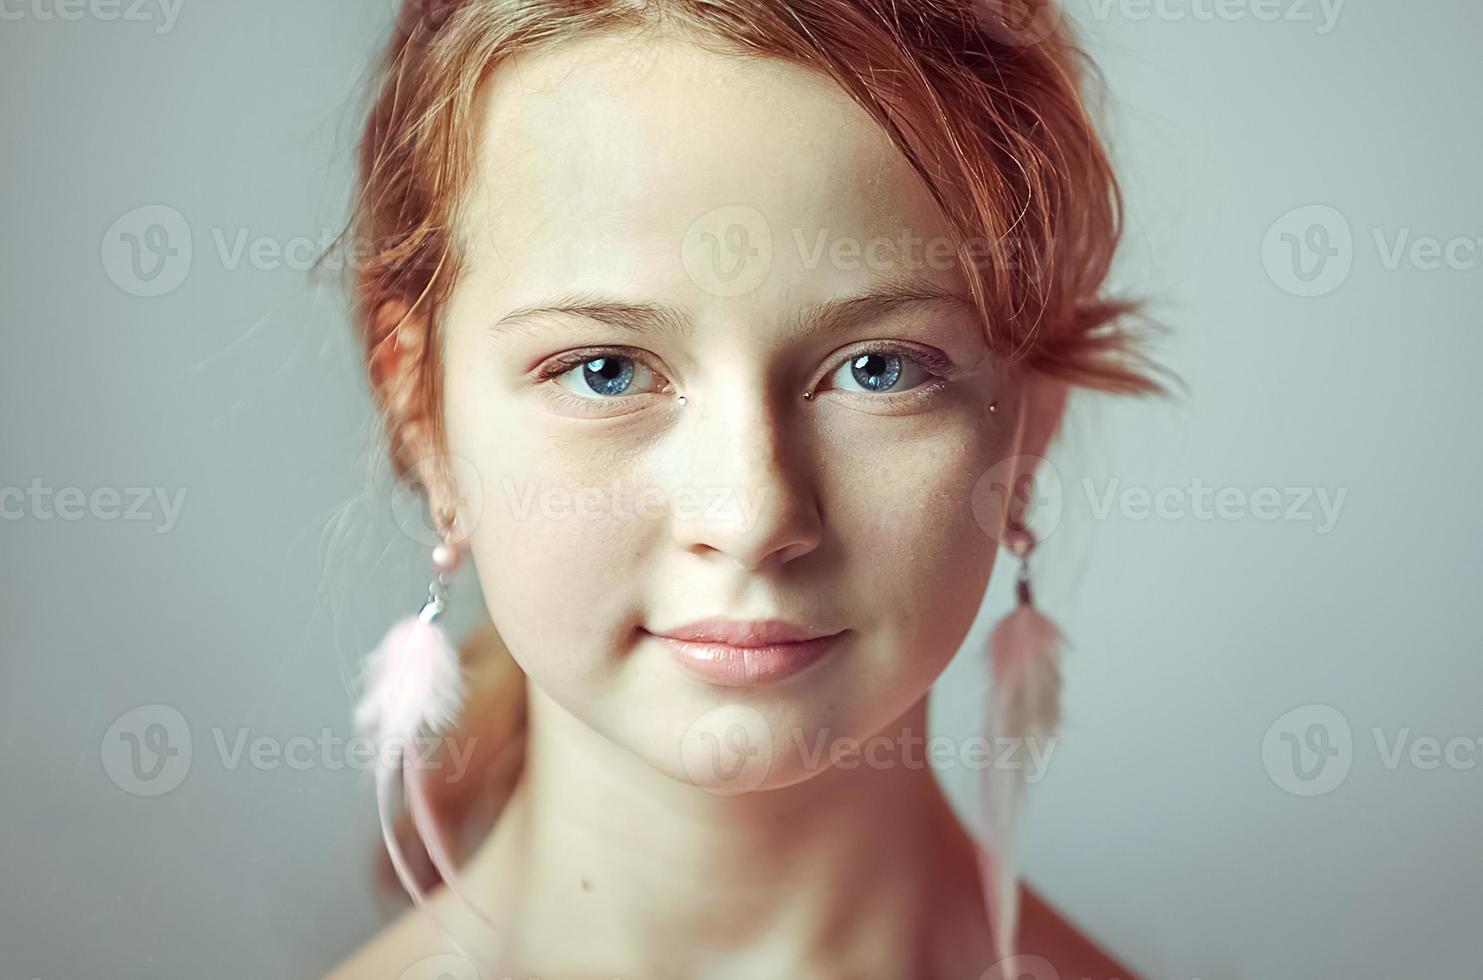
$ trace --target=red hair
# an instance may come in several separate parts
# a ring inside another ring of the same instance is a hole
[[[1121,233],[1122,197],[1081,92],[1086,75],[1096,72],[1050,0],[608,0],[407,0],[379,68],[376,95],[361,141],[356,202],[346,235],[356,244],[353,289],[356,321],[399,475],[406,476],[415,444],[442,446],[439,317],[462,265],[454,219],[476,164],[478,92],[493,70],[519,52],[601,32],[668,30],[698,45],[787,61],[830,77],[874,117],[926,184],[960,240],[959,257],[992,350],[1005,360],[1085,388],[1143,395],[1164,391],[1126,322],[1142,304],[1101,294]],[[1018,10],[1017,26],[1006,19],[1006,3]]]
[[[346,236],[356,245],[353,288],[356,321],[398,475],[406,479],[418,452],[443,452],[439,317],[461,270],[455,217],[476,165],[478,93],[492,72],[515,54],[605,32],[664,32],[713,50],[780,59],[832,79],[874,118],[926,184],[960,242],[958,254],[992,351],[1005,360],[1076,386],[1123,394],[1163,393],[1153,365],[1138,351],[1139,334],[1126,326],[1142,303],[1102,294],[1121,232],[1122,196],[1107,153],[1089,115],[1083,86],[1096,72],[1053,0],[407,0],[381,63],[360,149],[357,195]],[[487,723],[468,717],[466,731]]]

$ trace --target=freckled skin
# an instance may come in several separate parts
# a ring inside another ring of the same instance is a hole
[[[802,306],[857,294],[895,273],[909,272],[967,294],[957,266],[882,248],[849,261],[814,260],[816,242],[947,238],[950,231],[921,182],[872,119],[828,81],[792,66],[750,58],[725,60],[674,44],[633,51],[597,39],[508,66],[487,90],[479,171],[463,229],[471,254],[445,320],[447,450],[477,471],[483,511],[469,541],[492,616],[531,680],[575,716],[661,770],[685,780],[675,748],[687,725],[721,699],[681,671],[653,641],[636,642],[636,627],[665,628],[710,615],[779,616],[851,631],[848,645],[807,673],[766,689],[725,692],[763,712],[776,730],[868,737],[920,699],[950,659],[973,620],[996,549],[968,506],[974,481],[1010,452],[1012,412],[986,413],[988,401],[1014,395],[971,316],[924,304],[826,336],[794,336],[782,328]],[[944,391],[913,406],[883,411],[850,379],[804,402],[800,394],[868,341],[894,338],[938,349],[962,371]],[[774,246],[765,279],[742,296],[720,296],[688,273],[682,254],[691,224],[718,207],[740,203],[765,216]],[[607,344],[652,353],[667,393],[644,377],[620,409],[583,413],[553,402],[528,375],[534,366],[562,352]],[[505,313],[576,289],[675,305],[690,313],[693,336],[636,337],[594,321],[544,319],[509,337],[486,329]],[[538,505],[521,517],[510,494],[613,489],[613,483],[675,505],[667,516],[636,518],[613,503],[583,517]],[[808,776],[792,758],[779,757],[765,785],[785,785]],[[684,487],[701,502],[682,508]]]
[[[960,269],[928,257],[949,231],[925,187],[871,118],[826,78],[756,57],[725,57],[652,36],[566,43],[503,65],[484,86],[478,167],[456,230],[466,249],[462,273],[440,323],[447,446],[456,486],[434,465],[421,474],[435,509],[456,508],[492,620],[527,678],[529,722],[520,777],[498,821],[461,871],[466,891],[504,927],[491,931],[447,889],[432,893],[437,920],[510,975],[983,977],[993,962],[972,841],[928,768],[902,764],[839,766],[828,754],[849,740],[926,734],[926,696],[969,630],[993,568],[997,542],[971,504],[985,474],[1014,486],[1006,460],[1040,455],[1059,422],[1064,393],[1010,371],[989,355],[981,324],[940,304],[918,304],[822,333],[787,329],[801,309],[866,293],[908,273],[938,288],[967,294]],[[640,628],[663,629],[714,616],[787,619],[847,631],[843,644],[804,671],[769,685],[721,689],[693,678]],[[762,766],[741,790],[687,763],[684,745],[697,720],[737,711],[772,735]],[[492,329],[512,311],[578,293],[682,310],[689,332],[638,335],[586,317],[543,316]],[[438,962],[454,947],[431,918],[410,912],[334,976],[392,975]],[[1021,949],[1052,958],[1063,976],[1127,976],[1027,889]],[[864,391],[849,363],[885,343],[946,359],[940,384],[907,353],[901,379],[886,393]],[[632,383],[614,397],[589,388],[581,364],[631,356]]]

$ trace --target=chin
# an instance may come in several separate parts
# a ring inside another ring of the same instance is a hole
[[[879,695],[873,699],[849,682],[860,677],[828,678],[821,674],[813,685],[785,689],[738,691],[715,687],[705,702],[668,715],[662,728],[673,734],[661,739],[660,751],[643,753],[650,765],[676,780],[720,796],[780,789],[806,782],[831,768],[835,760],[830,751],[852,743],[858,745],[882,730],[918,698],[900,705]],[[894,690],[912,690],[905,683]],[[865,705],[875,705],[876,710],[861,710]]]

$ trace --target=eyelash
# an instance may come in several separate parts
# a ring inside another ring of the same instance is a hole
[[[876,341],[841,356],[824,376],[826,380],[852,359],[865,354],[882,353],[896,356],[915,362],[930,375],[930,379],[906,391],[870,394],[854,392],[847,393],[868,399],[871,404],[887,408],[901,407],[928,397],[941,390],[953,368],[952,360],[937,351],[891,341]],[[581,349],[560,356],[538,370],[537,381],[548,383],[576,368],[598,359],[614,355],[634,359],[658,377],[664,377],[643,351],[623,347]],[[625,395],[586,398],[566,391],[559,385],[551,384],[551,395],[558,403],[589,412],[596,405],[621,402],[625,398],[639,397]]]

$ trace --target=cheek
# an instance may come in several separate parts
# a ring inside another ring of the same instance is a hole
[[[996,544],[976,519],[971,501],[975,485],[1007,451],[1009,438],[1001,426],[967,412],[934,416],[932,423],[890,442],[888,452],[872,457],[865,466],[859,461],[840,464],[833,519],[844,553],[850,589],[860,607],[879,619],[871,624],[883,639],[893,671],[940,671],[956,650],[978,611],[997,552]]]
[[[551,690],[599,681],[617,666],[610,652],[618,650],[636,622],[642,564],[653,550],[650,539],[658,523],[635,517],[641,486],[632,462],[605,450],[601,441],[587,438],[574,445],[496,397],[464,397],[467,388],[453,381],[446,390],[449,450],[459,468],[477,475],[464,495],[478,500],[478,514],[468,544],[490,614],[512,653],[534,680]]]

